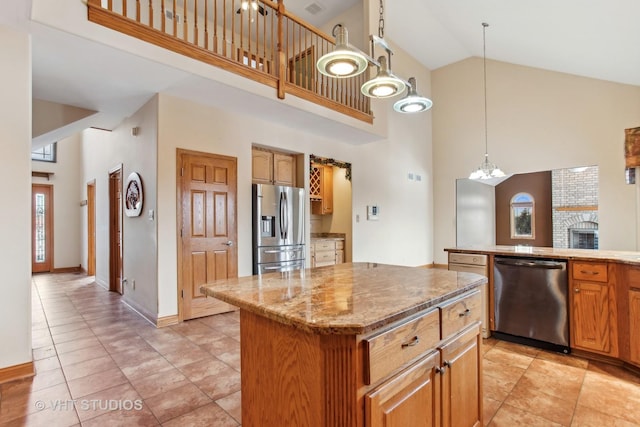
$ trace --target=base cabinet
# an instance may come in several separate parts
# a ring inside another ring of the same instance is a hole
[[[573,262],[571,269],[571,280],[570,291],[572,347],[578,349],[594,352],[613,357],[618,357],[617,311],[615,271],[609,272],[615,266],[600,262]]]
[[[439,374],[440,370],[440,354],[435,351],[397,376],[386,382],[365,396],[365,426],[370,427],[393,427],[422,426],[427,427],[440,425],[440,397],[441,391]]]
[[[630,353],[630,362],[640,366],[640,289],[633,288],[629,290],[629,309]]]
[[[442,427],[475,426],[482,426],[482,377],[481,337],[477,324],[440,347],[442,363]]]

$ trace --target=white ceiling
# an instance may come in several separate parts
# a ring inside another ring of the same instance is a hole
[[[429,69],[435,69],[472,56],[482,56],[482,21],[491,24],[487,31],[487,57],[506,62],[640,86],[640,26],[637,19],[640,14],[640,0],[540,0],[534,1],[512,0],[386,0],[385,5],[385,36],[412,54]],[[221,90],[221,85],[160,64],[58,31],[29,20],[30,0],[4,0],[0,23],[26,29],[33,34],[33,97],[100,111],[98,127],[111,127],[132,113],[156,92],[191,93],[215,105],[215,99],[234,97],[244,113],[264,115],[265,107],[246,92],[226,87],[228,97],[204,95]],[[359,0],[285,0],[288,9],[318,26]],[[318,118],[317,130],[328,136],[350,131],[344,126],[323,118]],[[275,120],[287,120],[290,125],[295,109],[274,101],[270,112]],[[353,130],[353,142],[364,142],[373,136]],[[314,16],[304,10],[313,2],[324,10]],[[307,113],[300,113],[300,122],[307,126],[314,122]]]

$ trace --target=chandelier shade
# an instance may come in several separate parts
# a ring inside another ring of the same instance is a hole
[[[336,46],[334,50],[320,57],[316,64],[317,68],[320,73],[329,77],[340,78],[347,78],[356,76],[364,72],[368,67],[369,61],[365,55],[357,49],[348,44],[348,31],[343,25],[339,24],[335,26],[333,31],[336,38]]]
[[[379,98],[385,98],[393,96],[403,91],[406,86],[405,82],[391,73],[388,66],[387,59],[384,55],[378,58],[379,65],[379,70],[376,77],[364,83],[361,88],[362,93],[368,97]]]
[[[428,110],[432,107],[433,103],[430,99],[417,94],[417,84],[414,77],[410,77],[408,82],[409,82],[408,88],[406,96],[395,103],[393,107],[395,111],[403,113],[415,113]]]

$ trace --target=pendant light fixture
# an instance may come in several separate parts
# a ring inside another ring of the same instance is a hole
[[[486,67],[486,28],[490,25],[487,23],[482,23],[483,29],[483,71],[484,93],[484,116],[485,138],[485,150],[484,159],[479,168],[470,174],[469,179],[480,180],[493,178],[504,177],[505,173],[494,164],[489,161],[488,150],[487,112],[487,108]]]
[[[393,107],[395,111],[403,113],[414,113],[428,110],[433,104],[431,100],[417,94],[417,85],[414,77],[410,77],[408,83],[409,83],[408,88],[407,95],[395,103]]]
[[[384,7],[383,0],[380,0],[380,14],[378,32],[378,36],[370,35],[371,45],[371,56],[367,55],[358,49],[348,44],[348,31],[341,23],[333,27],[333,35],[336,39],[336,45],[334,50],[320,57],[316,65],[319,72],[324,75],[336,78],[345,78],[357,76],[368,68],[369,63],[379,68],[376,77],[365,82],[361,87],[361,92],[366,96],[374,98],[386,98],[399,95],[407,88],[407,95],[402,99],[394,104],[394,110],[403,113],[411,113],[425,111],[432,107],[432,101],[417,94],[415,78],[411,78],[407,81],[393,74],[391,70],[391,56],[393,52],[384,39]],[[375,55],[375,46],[380,46],[385,50],[386,56],[379,56],[377,60],[372,59]]]
[[[342,24],[336,24],[333,29],[333,36],[336,37],[336,46],[334,50],[324,55],[318,60],[316,65],[319,72],[324,75],[331,77],[340,78],[354,77],[362,73],[367,69],[369,61],[365,55],[357,49],[348,44],[348,31]]]

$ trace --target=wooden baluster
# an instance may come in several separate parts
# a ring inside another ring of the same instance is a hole
[[[264,67],[263,71],[268,72],[269,72],[268,61],[267,55],[266,52],[266,43],[267,37],[266,39],[267,31],[266,33],[267,24],[267,20],[266,16],[267,15],[263,16],[263,38],[262,42],[263,50],[262,56],[264,63]],[[265,13],[267,13],[267,8],[266,4],[263,5]],[[273,13],[271,10],[271,14]]]
[[[140,20],[140,0],[136,0],[136,20],[139,24]]]
[[[285,99],[286,71],[286,57],[284,49],[283,30],[285,6],[284,5],[283,0],[278,0],[278,59],[277,63],[278,71],[278,99]],[[288,18],[287,20],[287,43],[288,41]]]
[[[173,0],[173,7],[172,11],[173,21],[173,36],[176,37],[177,37],[177,18],[176,14],[177,6],[177,1],[175,0]]]
[[[127,0],[122,0],[122,16],[127,17]]]
[[[205,0],[204,19],[204,32],[205,44],[204,48],[208,50],[209,45],[208,26],[208,5],[209,1]]]
[[[149,25],[152,29],[154,27],[153,20],[154,13],[153,11],[152,0],[148,0],[148,6],[149,12],[148,10],[149,16]]]
[[[112,11],[113,9],[113,0],[108,0],[107,7],[109,11]]]
[[[188,5],[188,0],[183,0],[183,18],[182,16],[183,22],[183,36],[182,36],[184,41],[188,41],[188,27],[187,23],[188,19],[187,15],[188,11],[187,7]]]
[[[271,44],[270,48],[271,66],[271,72],[274,76],[275,74],[275,59],[276,40],[274,36],[274,27],[275,29],[274,20],[274,15],[276,11],[272,9],[271,20]]]
[[[235,0],[232,0],[231,25],[232,25],[231,32],[231,57],[234,58],[235,52],[235,4],[234,6]],[[225,14],[225,21],[226,19],[226,12]],[[226,37],[226,30],[225,32],[225,39]],[[226,0],[225,3],[226,5]],[[225,46],[226,48],[226,43]]]
[[[166,20],[165,0],[161,0],[161,30],[164,34],[166,30],[166,25],[165,18]]]
[[[213,52],[216,53],[218,52],[218,21],[217,4],[217,0],[213,0],[214,17],[213,20],[213,29],[214,33],[213,38]],[[225,2],[225,0],[222,1]]]
[[[241,6],[240,9],[240,35],[239,33],[240,41],[240,48],[239,48],[241,52],[244,52],[244,23],[244,11]],[[242,62],[242,58],[237,58],[235,59]]]
[[[194,0],[194,30],[193,43],[198,46],[198,38],[199,40],[198,33],[198,8],[197,3],[198,5],[198,0]]]
[[[248,48],[247,46],[248,55],[247,53],[248,59],[248,66],[251,67],[251,60],[252,54],[251,56],[252,48],[252,40],[251,36],[252,32],[251,25],[252,13],[254,13],[253,9],[251,5],[250,4],[247,10],[247,29],[248,33],[247,37],[248,41]]]

